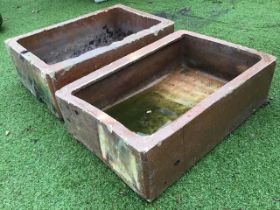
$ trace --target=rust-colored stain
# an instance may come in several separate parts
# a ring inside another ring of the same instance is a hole
[[[203,99],[214,92],[215,90],[224,85],[226,81],[196,69],[185,67],[179,67],[179,69],[172,73],[155,87],[155,92],[166,98],[175,102],[191,108]]]
[[[161,39],[71,83],[56,92],[57,100],[67,127],[70,133],[98,156],[136,192],[146,200],[152,201],[187,170],[207,153],[228,134],[243,122],[252,113],[266,101],[274,71],[276,59],[272,56],[258,51],[192,32],[186,31],[178,31]]]

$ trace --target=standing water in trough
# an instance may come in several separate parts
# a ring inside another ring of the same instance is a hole
[[[130,130],[142,135],[148,135],[152,134],[162,127],[175,120],[213,92],[224,84],[225,82],[213,76],[200,71],[181,66],[167,75],[158,83],[142,92],[135,95],[104,111],[120,122]]]

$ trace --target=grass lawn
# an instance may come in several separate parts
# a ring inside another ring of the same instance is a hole
[[[139,197],[96,157],[83,146],[75,141],[68,133],[62,122],[56,119],[47,109],[45,105],[37,101],[23,86],[18,79],[15,70],[6,51],[3,43],[5,39],[91,12],[101,8],[120,3],[169,18],[176,22],[176,29],[186,29],[212,36],[270,53],[280,58],[280,0],[272,0],[134,0],[110,1],[97,5],[91,0],[66,0],[62,1],[48,0],[0,0],[0,11],[5,21],[0,34],[0,209],[62,209],[66,208],[87,209],[244,209],[280,209],[280,148],[279,144],[280,134],[280,68],[276,69],[270,95],[269,103],[260,109],[203,159],[152,203],[147,203]]]

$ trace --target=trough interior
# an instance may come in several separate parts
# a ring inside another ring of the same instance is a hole
[[[184,35],[181,39],[169,44],[153,53],[101,79],[93,82],[85,87],[73,93],[76,96],[99,108],[117,120],[132,131],[142,135],[149,135],[155,132],[162,127],[176,119],[193,107],[202,100],[219,88],[259,61],[260,58],[253,54],[220,44],[188,35]]]
[[[151,27],[159,23],[159,21],[154,19],[148,18],[120,8],[114,8],[100,13],[61,26],[47,30],[41,32],[18,40],[21,45],[34,54],[46,63],[49,64],[54,64],[65,60],[71,58],[77,57],[82,54],[100,47],[107,46],[116,41],[119,41],[130,35]]]

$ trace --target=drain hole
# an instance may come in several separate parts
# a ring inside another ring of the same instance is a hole
[[[79,115],[79,112],[76,110],[74,110],[75,114],[78,115]]]
[[[180,161],[181,160],[177,160],[174,164],[174,166],[175,166],[179,165]]]

